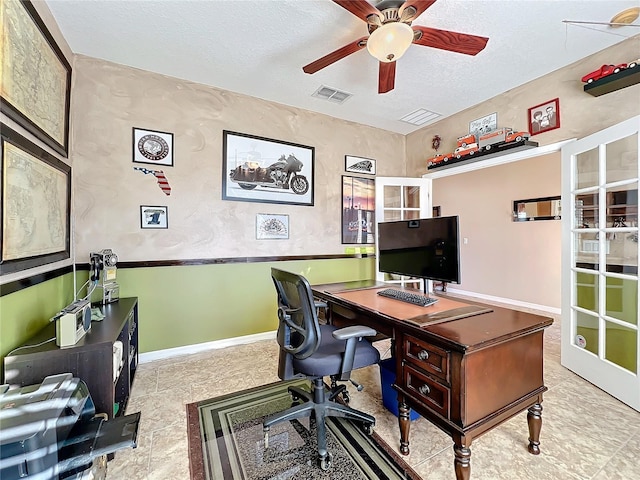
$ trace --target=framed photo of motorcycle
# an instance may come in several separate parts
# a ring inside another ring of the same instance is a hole
[[[223,169],[222,200],[314,206],[314,169],[315,151],[313,147],[241,133],[223,130]]]

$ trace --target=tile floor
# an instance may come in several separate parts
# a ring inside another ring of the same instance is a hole
[[[556,316],[554,324],[545,331],[545,383],[549,389],[544,396],[541,438],[541,454],[535,457],[527,452],[528,432],[525,411],[474,441],[471,447],[471,479],[476,480],[522,479],[551,480],[630,480],[640,477],[640,414],[582,379],[560,365],[560,320]],[[108,480],[137,479],[172,480],[189,480],[185,404],[272,382],[277,381],[277,345],[274,341],[264,341],[143,364],[139,366],[127,412],[142,411],[138,448],[121,452],[108,465]],[[404,458],[425,480],[454,480],[452,441],[442,432],[420,417],[411,424],[411,454]],[[361,393],[351,388],[351,406],[371,413],[377,418],[376,431],[397,450],[399,436],[396,418],[382,407],[379,368],[375,366],[354,372],[353,378],[366,386]],[[388,342],[377,342],[385,358],[388,354]]]

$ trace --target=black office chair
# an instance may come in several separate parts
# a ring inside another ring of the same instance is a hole
[[[334,416],[361,421],[365,430],[370,434],[375,423],[374,417],[335,401],[336,397],[345,392],[345,385],[337,385],[336,381],[348,381],[352,370],[379,363],[380,357],[378,350],[362,337],[376,336],[376,330],[362,326],[351,326],[339,329],[329,325],[319,325],[316,308],[308,281],[300,275],[272,268],[271,273],[278,295],[278,307],[279,326],[276,336],[280,347],[278,374],[283,381],[301,377],[311,379],[311,392],[295,387],[288,388],[294,401],[304,400],[285,411],[271,415],[264,420],[265,448],[268,448],[268,433],[271,426],[280,422],[314,415],[317,430],[318,464],[323,471],[331,466],[332,455],[327,451],[325,416]],[[324,376],[330,376],[333,389],[324,383]]]

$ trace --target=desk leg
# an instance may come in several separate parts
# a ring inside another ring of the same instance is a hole
[[[536,403],[528,409],[527,419],[529,431],[529,443],[528,450],[531,454],[536,455],[540,454],[539,444],[540,444],[539,440],[542,423],[541,412],[542,414],[542,407],[540,403]]]
[[[456,480],[470,480],[471,468],[470,462],[471,458],[471,451],[469,447],[463,445],[461,439],[454,439],[454,465],[456,477]]]
[[[400,450],[401,454],[406,455],[410,454],[409,445],[410,421],[410,414],[411,410],[407,404],[404,400],[399,398],[398,401],[399,415],[398,415],[400,431],[401,438],[400,439]]]

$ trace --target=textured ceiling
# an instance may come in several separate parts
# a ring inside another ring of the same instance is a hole
[[[421,107],[446,117],[555,70],[640,33],[635,26],[612,28],[607,25],[566,23],[562,21],[607,22],[618,12],[638,5],[638,0],[439,0],[424,12],[413,24],[489,37],[487,47],[475,57],[413,44],[397,64],[395,89],[383,95],[377,94],[378,62],[363,49],[311,75],[302,72],[303,66],[367,34],[366,23],[330,0],[46,0],[73,52],[265,99],[404,134],[420,128],[398,120]],[[322,84],[354,95],[341,105],[311,96]],[[585,64],[585,74],[600,65]],[[632,60],[615,58],[612,64]]]

